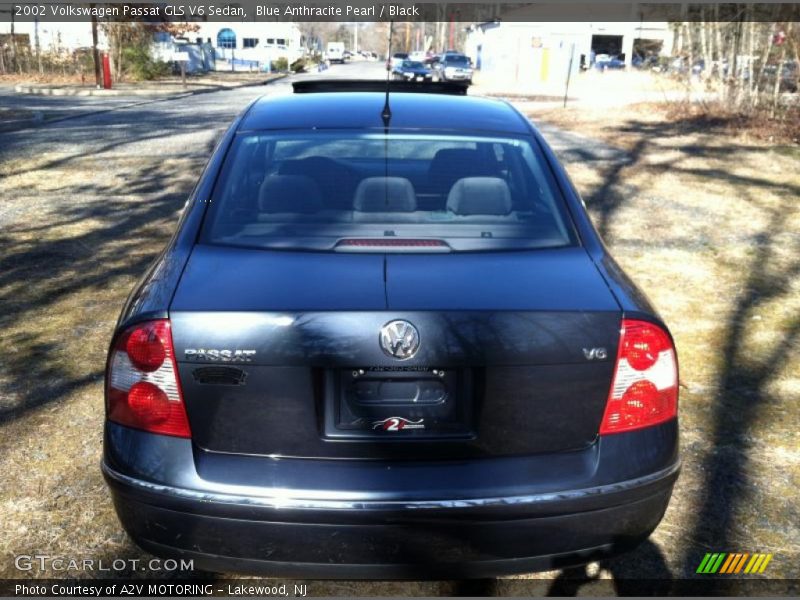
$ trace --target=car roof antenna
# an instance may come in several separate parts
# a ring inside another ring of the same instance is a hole
[[[392,115],[389,102],[390,84],[391,68],[387,68],[386,81],[386,88],[385,103],[381,115],[385,128],[388,128]],[[392,53],[393,21],[393,19],[390,23],[388,41],[388,65],[391,65]]]

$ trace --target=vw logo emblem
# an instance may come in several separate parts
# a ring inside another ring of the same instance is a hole
[[[417,353],[420,343],[420,338],[418,330],[410,322],[403,320],[394,320],[383,326],[380,332],[380,344],[382,349],[388,356],[402,360],[411,358]]]

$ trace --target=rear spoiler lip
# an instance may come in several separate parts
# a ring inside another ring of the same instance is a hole
[[[294,94],[305,93],[339,93],[362,92],[390,92],[440,94],[449,95],[467,95],[468,84],[456,82],[414,82],[377,79],[371,80],[349,79],[310,79],[292,82]]]

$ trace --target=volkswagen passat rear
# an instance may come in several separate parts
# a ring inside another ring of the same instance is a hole
[[[183,213],[175,237],[132,294],[120,318],[108,358],[104,470],[121,521],[135,542],[155,554],[190,558],[205,569],[285,576],[352,577],[487,576],[556,567],[632,548],[654,530],[665,511],[677,473],[677,361],[671,335],[645,298],[608,255],[559,163],[538,132],[506,102],[438,94],[357,92],[357,85],[342,83],[343,90],[258,100],[235,121],[215,151]]]

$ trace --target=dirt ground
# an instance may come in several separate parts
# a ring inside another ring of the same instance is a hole
[[[713,129],[698,130],[655,111],[632,108],[623,111],[551,110],[533,113],[534,121],[560,125],[581,136],[601,140],[622,150],[612,161],[573,154],[563,158],[598,227],[620,263],[651,297],[675,335],[681,367],[681,422],[684,468],[667,515],[649,542],[636,552],[585,571],[543,574],[470,584],[454,582],[400,583],[314,582],[309,593],[346,595],[539,594],[547,591],[613,594],[627,578],[662,579],[691,577],[705,552],[770,552],[775,555],[765,576],[797,580],[800,521],[796,491],[800,485],[800,262],[800,150],[795,146],[769,146]],[[171,234],[180,204],[203,161],[140,157],[116,162],[99,184],[97,174],[108,166],[87,155],[62,161],[56,155],[0,163],[0,196],[28,199],[24,218],[0,229],[0,346],[3,350],[0,380],[0,577],[19,577],[12,556],[24,554],[130,558],[147,556],[130,543],[116,520],[99,469],[102,422],[102,380],[106,345],[125,297]],[[90,200],[58,211],[46,199],[66,194]]]
[[[533,121],[554,124],[625,149],[627,158],[604,166],[576,159],[568,163],[569,174],[582,193],[598,229],[623,267],[646,291],[672,329],[678,348],[682,388],[680,409],[684,468],[666,517],[651,540],[662,549],[671,574],[690,574],[696,557],[706,552],[752,548],[775,554],[780,563],[770,567],[772,577],[797,578],[800,535],[796,487],[800,481],[800,407],[800,235],[800,146],[759,144],[752,132],[732,133],[725,123],[699,125],[693,114],[682,117],[647,105],[619,111],[555,110],[533,112]]]

